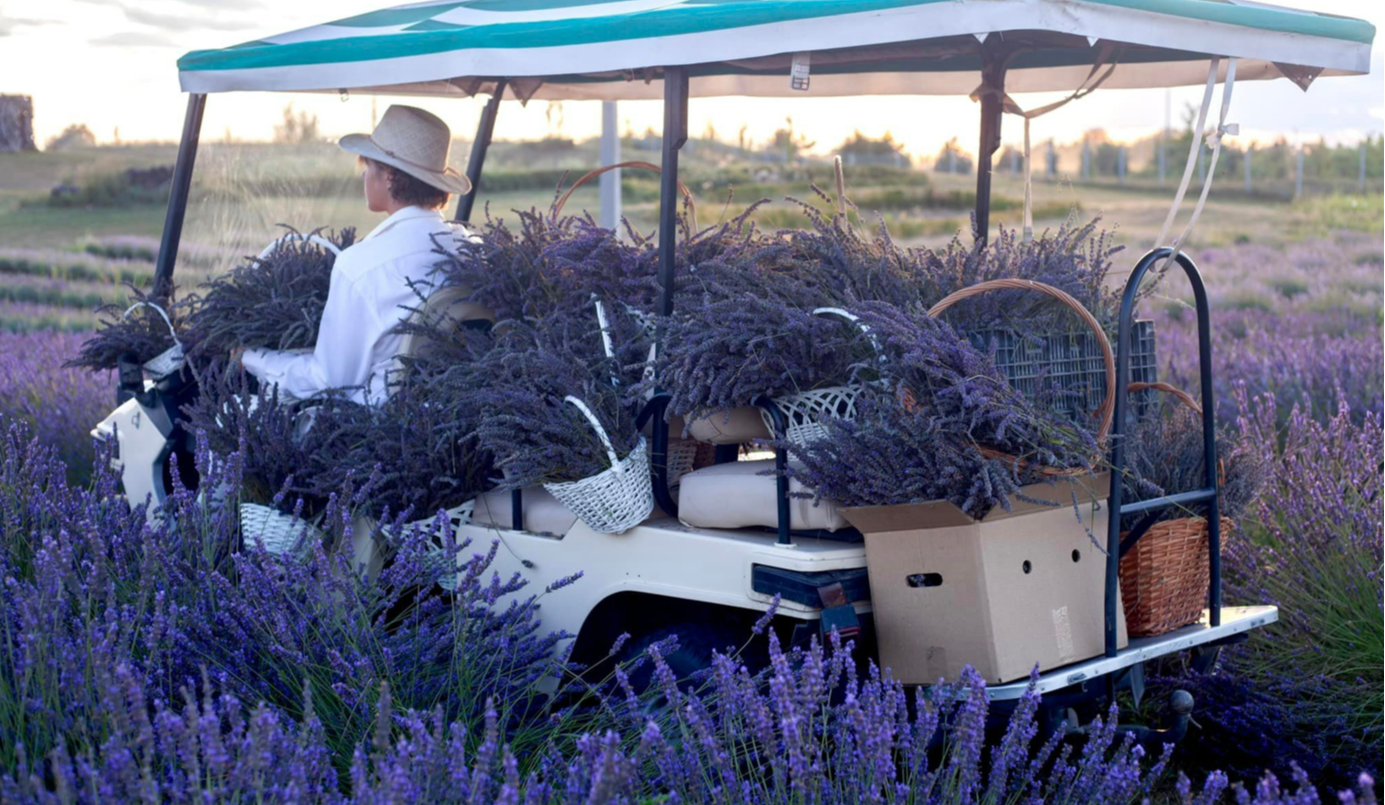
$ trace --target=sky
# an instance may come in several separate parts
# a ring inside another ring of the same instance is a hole
[[[102,143],[177,139],[185,102],[178,85],[175,60],[186,51],[230,45],[399,3],[393,0],[0,0],[0,92],[34,96],[36,140],[41,144],[70,124],[85,123]],[[689,131],[700,135],[711,127],[722,140],[734,141],[743,124],[751,141],[764,141],[791,116],[794,129],[816,143],[816,152],[829,151],[857,130],[874,137],[889,132],[915,154],[932,154],[953,135],[967,148],[978,138],[976,105],[963,97],[895,96],[870,98],[759,99],[736,98],[692,100]],[[1377,43],[1370,76],[1323,79],[1305,94],[1286,80],[1237,84],[1231,118],[1241,125],[1241,137],[1262,141],[1281,136],[1346,143],[1385,130],[1385,61]],[[205,114],[203,139],[268,140],[286,102],[318,116],[321,131],[333,136],[371,128],[372,98],[304,94],[234,93],[209,97]],[[1033,138],[1073,141],[1088,129],[1103,128],[1114,140],[1125,141],[1152,134],[1164,125],[1167,100],[1177,127],[1184,105],[1200,101],[1201,88],[1183,88],[1166,90],[1104,90],[1033,122]],[[581,139],[600,133],[600,107],[596,102],[568,102],[558,105],[536,100],[523,109],[514,103],[503,106],[495,129],[498,138],[526,139],[555,134]],[[1367,19],[1385,32],[1385,3],[1378,0],[1278,0],[1286,5]],[[436,112],[464,137],[473,133],[483,99],[408,100]],[[622,129],[638,132],[661,126],[658,102],[623,102],[618,111]],[[1030,108],[1061,96],[1038,94],[1018,99]],[[1004,140],[1015,143],[1022,131],[1010,117]],[[380,97],[377,114],[393,99]]]

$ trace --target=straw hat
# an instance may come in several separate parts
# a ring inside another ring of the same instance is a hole
[[[343,149],[391,166],[444,191],[460,195],[468,194],[472,188],[469,179],[447,166],[451,140],[450,128],[438,116],[419,108],[401,105],[390,105],[371,134],[348,134],[338,141]]]

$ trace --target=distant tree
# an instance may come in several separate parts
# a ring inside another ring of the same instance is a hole
[[[318,117],[303,110],[295,114],[292,102],[283,108],[283,122],[274,128],[274,139],[275,143],[296,144],[313,142],[320,139]]]
[[[962,150],[957,138],[953,137],[941,149],[935,162],[934,172],[948,172],[960,174],[970,174],[974,166],[972,158]]]
[[[806,137],[794,131],[792,117],[786,117],[786,126],[775,131],[771,147],[774,153],[783,155],[785,163],[794,161],[800,154],[812,148],[816,143],[812,141],[808,141]]]
[[[837,150],[846,164],[883,164],[901,166],[907,166],[911,160],[903,154],[901,145],[894,141],[891,132],[886,132],[881,138],[871,138],[856,130],[853,135],[842,143]]]
[[[52,151],[64,151],[94,147],[96,143],[96,138],[89,128],[84,124],[74,124],[68,126],[59,134],[49,139],[46,144],[45,150]]]

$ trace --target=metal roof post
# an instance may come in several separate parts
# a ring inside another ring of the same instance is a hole
[[[982,85],[985,90],[980,97],[981,114],[980,137],[976,165],[977,174],[975,220],[975,232],[978,243],[985,243],[988,237],[993,156],[1000,146],[1001,128],[1007,55],[989,43],[982,43]]]
[[[659,243],[659,280],[660,286],[659,315],[667,317],[672,314],[675,283],[675,257],[679,198],[678,183],[678,165],[679,151],[687,141],[688,83],[687,67],[665,67],[664,72],[664,113],[661,152]]]
[[[189,94],[188,102],[171,184],[166,216],[157,257],[152,293],[152,297],[167,299],[172,293],[172,277],[180,242],[205,106],[206,94]]]
[[[483,108],[469,158],[466,174],[472,186],[471,191],[459,198],[455,219],[464,223],[469,223],[475,200],[479,193],[482,170],[487,152],[492,139],[498,108],[506,87],[506,79],[498,79],[494,92]]]

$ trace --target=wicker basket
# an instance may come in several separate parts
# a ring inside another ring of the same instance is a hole
[[[1119,579],[1128,632],[1133,637],[1157,636],[1200,620],[1207,598],[1210,579],[1208,522],[1204,517],[1189,517],[1156,522],[1119,562]],[[1131,393],[1151,390],[1170,394],[1199,416],[1202,408],[1186,392],[1164,383],[1131,383],[1128,388]],[[1224,535],[1235,525],[1229,518],[1221,518],[1221,530]]]
[[[835,418],[853,420],[856,414],[855,403],[862,390],[860,386],[838,386],[772,398],[771,402],[784,416],[787,422],[786,433],[777,433],[770,412],[761,409],[760,414],[768,430],[776,436],[801,447],[827,436],[826,420]]]
[[[601,424],[585,403],[573,396],[566,396],[565,401],[577,407],[589,421],[606,449],[611,466],[598,474],[577,481],[544,484],[545,489],[577,515],[587,526],[600,533],[622,533],[647,519],[653,511],[654,503],[647,445],[642,435],[635,447],[624,459],[620,458]]]
[[[1205,518],[1198,517],[1162,521],[1155,524],[1119,562],[1119,579],[1128,632],[1131,637],[1157,636],[1198,621],[1204,609],[1209,589],[1209,528]],[[1231,520],[1222,517],[1221,526],[1224,535],[1233,525]]]
[[[448,529],[436,528],[438,518],[432,517],[405,524],[403,531],[407,533],[416,528],[428,535],[429,545],[424,558],[426,565],[437,573],[437,583],[446,590],[451,591],[455,589],[458,570],[455,565],[450,568],[445,539],[455,539],[456,530],[470,523],[474,512],[475,499],[445,510],[449,525]],[[386,536],[392,536],[387,529]]]
[[[303,553],[312,540],[321,540],[323,532],[307,521],[279,511],[272,507],[253,503],[241,503],[239,507],[240,524],[243,541],[247,545],[256,544],[271,555],[280,556]]]
[[[783,415],[786,421],[786,433],[777,432],[771,413],[761,408],[759,412],[766,428],[773,436],[801,447],[827,436],[827,421],[831,419],[854,419],[856,415],[855,403],[862,391],[862,385],[837,386],[774,397],[770,401]],[[860,323],[859,317],[843,309],[822,307],[814,310],[813,315],[835,315],[857,325],[869,339],[874,348],[879,361],[883,362],[879,343],[868,326]]]

